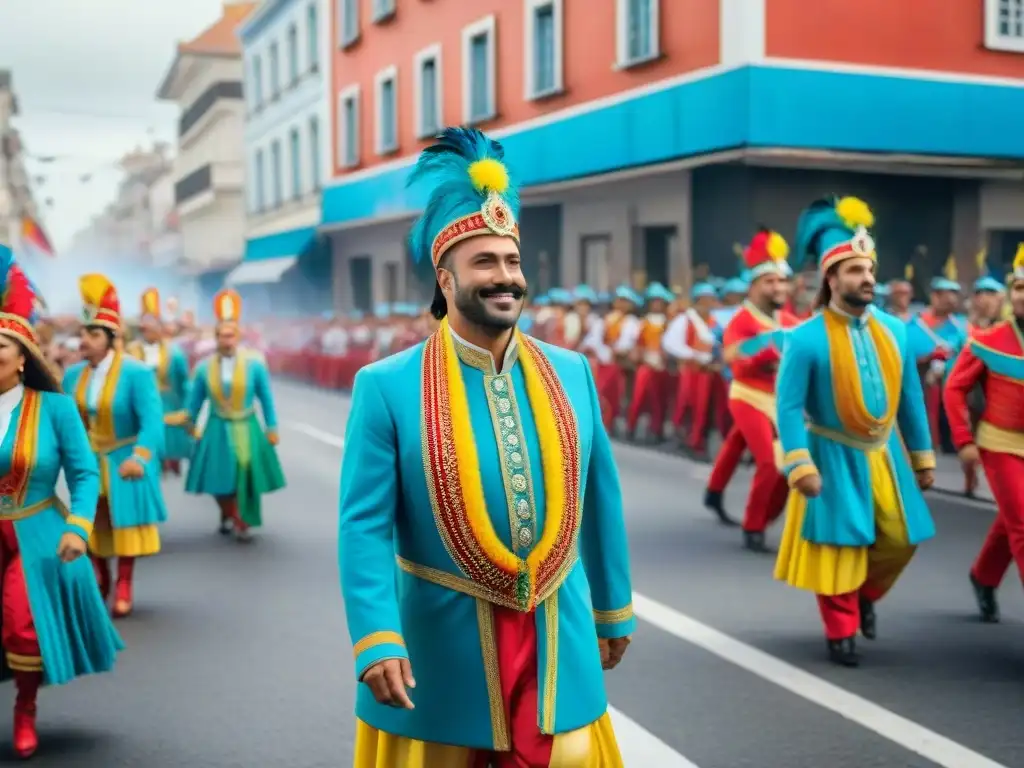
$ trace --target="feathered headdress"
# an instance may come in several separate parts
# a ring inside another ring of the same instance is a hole
[[[93,273],[82,276],[79,281],[80,292],[83,304],[83,323],[87,326],[99,326],[107,328],[116,333],[121,333],[122,325],[119,299],[115,287],[106,277],[100,274]]]
[[[786,260],[789,254],[789,246],[785,239],[779,234],[766,227],[761,227],[743,253],[743,261],[746,268],[749,272],[751,282],[764,274],[771,273],[787,275],[790,271]]]
[[[477,235],[492,234],[510,237],[519,242],[518,218],[520,205],[519,196],[504,163],[504,151],[499,143],[488,138],[479,130],[472,128],[447,128],[439,136],[436,142],[422,152],[408,180],[409,185],[428,180],[433,186],[424,211],[410,232],[410,247],[414,259],[419,261],[429,255],[435,269],[446,251],[458,242]]]
[[[60,391],[60,385],[42,353],[34,327],[34,319],[38,305],[37,298],[30,282],[20,266],[15,263],[12,250],[0,242],[0,334],[18,342],[26,353],[25,384],[33,388],[48,391]]]
[[[141,312],[142,316],[150,316],[160,320],[161,312],[161,304],[159,290],[154,287],[150,287],[141,295]]]
[[[874,216],[867,204],[858,198],[831,196],[814,202],[801,214],[797,226],[795,254],[799,261],[809,257],[816,259],[822,276],[832,266],[850,258],[868,258],[876,262],[875,242],[868,230],[875,224]]]
[[[214,314],[218,324],[233,323],[237,325],[240,321],[242,306],[242,301],[240,296],[234,289],[223,289],[214,296]]]

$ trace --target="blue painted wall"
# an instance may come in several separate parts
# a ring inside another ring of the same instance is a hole
[[[994,157],[1024,159],[1024,135],[1008,127],[1024,124],[1024,88],[921,80],[770,67],[747,67],[685,84],[504,137],[502,142],[517,180],[526,187],[743,146],[771,146]],[[425,199],[425,189],[406,189],[407,166],[324,189],[322,221],[327,225],[419,210]]]

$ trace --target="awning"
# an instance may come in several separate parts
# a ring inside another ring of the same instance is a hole
[[[252,261],[244,261],[230,272],[226,277],[225,282],[233,286],[247,284],[268,284],[277,283],[288,269],[295,265],[298,260],[298,256],[282,256],[284,257],[269,258]]]

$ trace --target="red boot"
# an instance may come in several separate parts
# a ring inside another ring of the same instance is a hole
[[[132,612],[133,602],[133,573],[135,561],[135,557],[118,557],[118,570],[113,617],[118,618],[126,617]]]
[[[111,589],[111,576],[109,563],[107,559],[94,556],[92,558],[100,591],[105,602],[109,597]]]
[[[14,710],[13,743],[15,753],[19,758],[26,759],[34,755],[38,746],[38,737],[36,729],[36,702],[38,690],[42,683],[42,672],[26,672],[16,671],[14,674],[17,692]]]

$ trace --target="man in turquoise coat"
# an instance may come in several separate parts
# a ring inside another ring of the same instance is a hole
[[[798,260],[810,255],[818,261],[821,280],[817,314],[787,333],[777,383],[777,426],[783,454],[781,464],[790,486],[786,525],[775,571],[776,578],[816,594],[832,662],[845,666],[857,666],[856,633],[873,640],[876,635],[875,603],[887,593],[910,560],[917,545],[933,536],[936,531],[921,491],[933,484],[935,463],[920,382],[904,322],[874,306],[876,247],[868,231],[875,219],[866,204],[855,198],[818,200],[803,213],[798,224],[795,250]]]
[[[149,288],[143,293],[140,326],[141,339],[132,341],[126,348],[127,352],[144,363],[154,372],[163,405],[165,430],[165,443],[161,464],[164,471],[181,476],[181,461],[190,458],[193,444],[187,421],[188,414],[185,407],[188,397],[190,371],[188,360],[181,348],[169,342],[161,316],[161,303],[158,288]]]
[[[541,766],[576,764],[618,768],[622,763],[609,720],[602,671],[619,663],[635,627],[621,489],[591,370],[583,355],[535,341],[515,328],[528,290],[520,265],[517,195],[504,164],[502,147],[474,129],[448,129],[422,155],[411,179],[433,182],[433,192],[410,237],[413,255],[431,260],[438,276],[432,311],[442,324],[426,342],[362,369],[356,377],[341,474],[339,549],[342,586],[358,681],[355,768],[439,768],[458,765]]]

